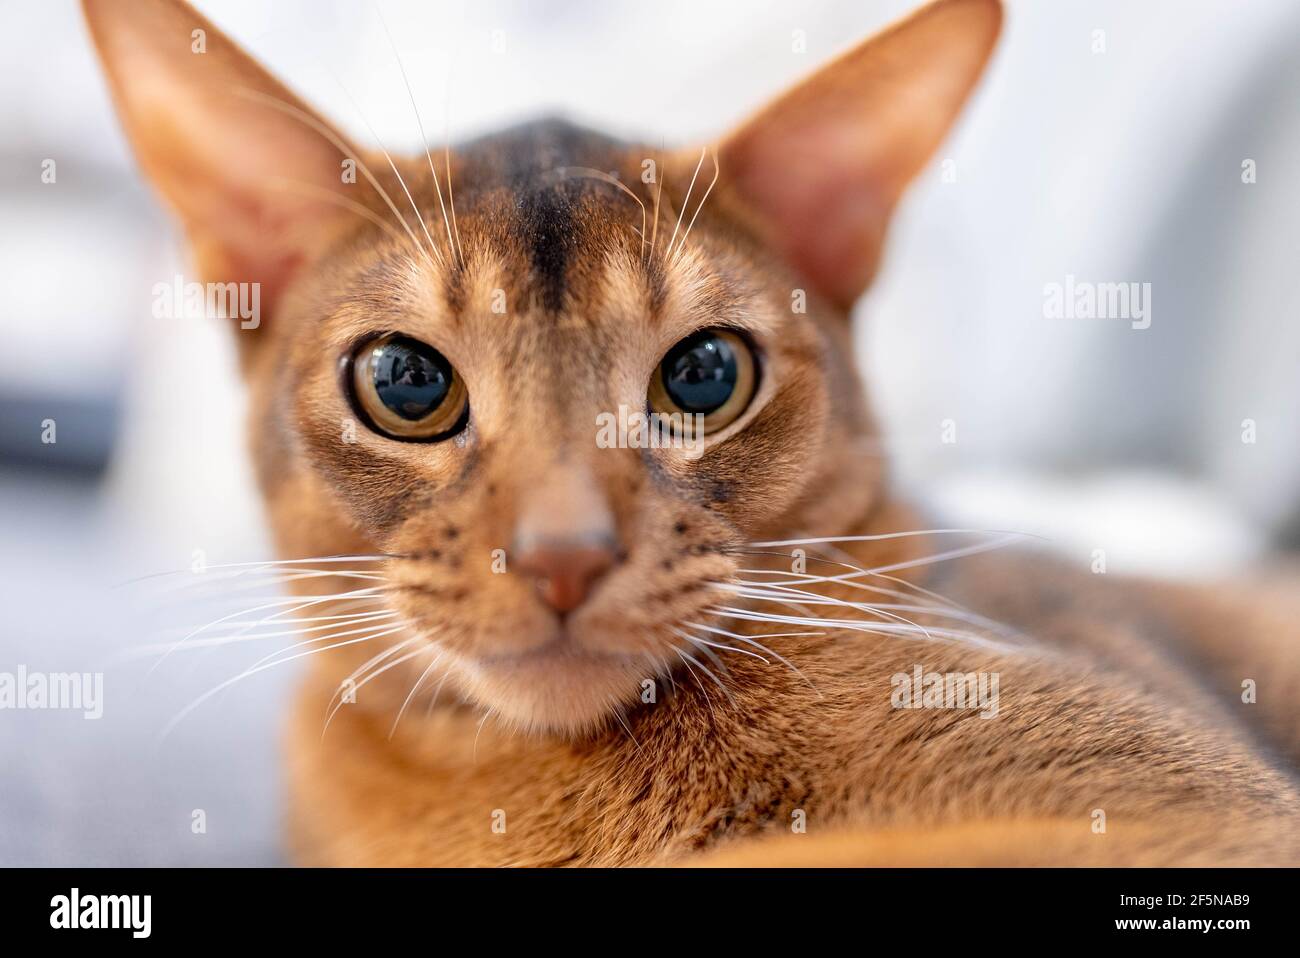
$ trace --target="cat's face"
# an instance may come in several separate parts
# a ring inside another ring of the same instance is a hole
[[[536,124],[457,148],[444,158],[394,161],[351,149],[274,83],[181,3],[148,0],[152,24],[124,23],[88,3],[90,19],[144,162],[186,220],[208,277],[262,283],[268,321],[239,335],[250,392],[251,440],[280,549],[286,556],[383,555],[373,569],[413,639],[436,647],[439,665],[465,697],[522,726],[572,732],[598,725],[652,679],[702,653],[690,640],[730,626],[717,610],[738,600],[717,588],[753,561],[756,540],[796,534],[832,534],[858,523],[882,494],[844,312],[872,272],[889,209],[912,171],[929,154],[978,72],[997,28],[997,4],[968,0],[937,5],[818,75],[727,139],[718,154],[659,154],[555,122]],[[122,49],[149,51],[162,70],[193,75],[180,125],[200,114],[249,138],[246,169],[220,168],[175,124],[161,143],[155,114],[171,97],[112,71]],[[952,43],[956,66],[927,73],[930,112],[892,104],[893,89],[876,75],[913,50]],[[208,60],[185,62],[164,46],[199,24],[209,29]],[[234,78],[254,95],[234,99],[217,88]],[[271,190],[286,172],[313,189]],[[356,183],[338,175],[349,158],[361,164]]]
[[[617,170],[655,201],[635,176],[648,152],[548,122],[462,149],[453,162],[457,223],[450,242],[441,219],[441,259],[420,255],[410,241],[368,226],[308,267],[272,330],[268,361],[254,364],[252,434],[262,472],[285,555],[384,553],[393,606],[438,644],[457,684],[497,713],[525,724],[571,728],[593,723],[679,661],[677,651],[700,655],[677,631],[727,626],[714,610],[733,599],[715,588],[745,563],[748,542],[786,532],[837,527],[861,516],[877,493],[876,477],[861,439],[867,427],[843,318],[799,288],[792,274],[716,214],[665,252],[692,168],[668,170],[656,245],[642,241],[639,205],[598,179],[575,179],[559,185],[546,174],[557,166]],[[381,404],[395,364],[420,368],[439,361],[438,376],[406,421]],[[672,432],[698,420],[668,420],[655,449],[635,429],[648,412],[702,415],[704,435]],[[434,197],[432,178],[413,164],[402,175],[415,196]],[[514,172],[503,179],[496,155],[512,155]],[[315,515],[305,531],[294,521],[308,503]],[[434,439],[411,441],[426,419]]]

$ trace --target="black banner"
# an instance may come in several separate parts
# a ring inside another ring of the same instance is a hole
[[[536,871],[489,870],[115,869],[33,869],[0,872],[0,913],[8,941],[37,937],[96,945],[112,940],[212,945],[263,942],[326,945],[371,944],[428,932],[430,945],[447,936],[484,935],[483,947],[499,947],[504,937],[539,945],[577,935],[594,944],[596,933],[618,949],[644,936],[646,947],[660,947],[664,936],[686,930],[712,932],[729,943],[763,939],[775,929],[818,938],[829,930],[865,941],[904,934],[922,949],[1016,940],[1019,935],[1050,934],[1072,943],[1105,939],[1179,943],[1200,939],[1228,948],[1257,934],[1276,936],[1295,929],[1295,870],[1180,869],[1176,870],[775,870],[733,871],[680,869]]]

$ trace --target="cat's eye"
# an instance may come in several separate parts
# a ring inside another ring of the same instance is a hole
[[[648,398],[651,411],[664,414],[701,414],[705,432],[716,431],[733,422],[749,405],[757,386],[757,362],[752,349],[740,335],[729,330],[715,328],[702,330],[676,344],[664,357],[650,383]]]
[[[355,405],[372,429],[394,438],[409,441],[435,441],[448,438],[461,430],[468,419],[468,396],[462,379],[443,355],[433,348],[417,340],[399,335],[387,335],[366,342],[352,355],[350,380]]]

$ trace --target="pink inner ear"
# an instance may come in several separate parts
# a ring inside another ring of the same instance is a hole
[[[241,162],[224,162],[224,155],[194,150],[192,138],[176,137],[170,142],[190,145],[185,149],[173,147],[168,163],[157,177],[166,194],[179,198],[175,203],[186,226],[199,270],[207,281],[260,283],[261,310],[269,317],[296,270],[344,215],[331,203],[275,186],[273,176],[323,189],[332,185],[333,157],[299,149],[294,139],[274,140],[275,127],[250,121],[240,133]]]
[[[807,276],[821,293],[845,308],[853,302],[873,273],[889,206],[877,182],[870,143],[864,130],[811,117],[794,127],[770,132],[780,134],[780,150],[762,138],[741,147],[733,161],[737,166],[733,182],[748,205],[757,208],[769,228],[771,241],[801,273]]]

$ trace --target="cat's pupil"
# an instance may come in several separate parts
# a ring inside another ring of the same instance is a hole
[[[713,332],[706,331],[685,340],[672,349],[662,362],[661,373],[665,390],[674,403],[684,412],[707,414],[722,406],[734,391],[738,377],[737,359],[733,348],[725,339]]]
[[[386,407],[399,416],[409,421],[417,421],[427,416],[441,404],[451,389],[453,373],[451,366],[441,354],[416,340],[395,337],[378,349],[372,360],[375,391]]]

